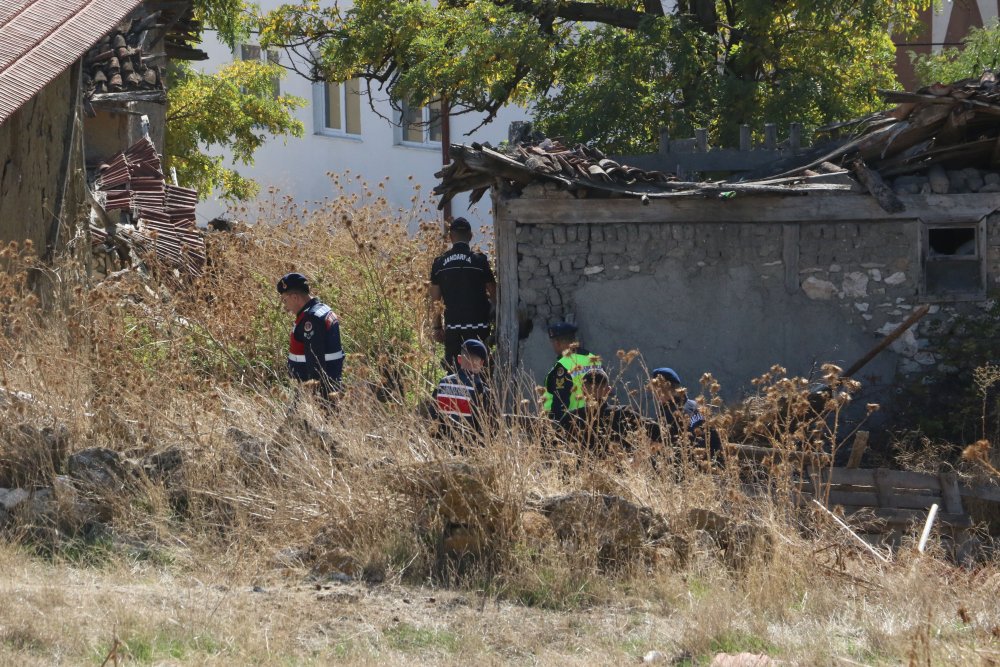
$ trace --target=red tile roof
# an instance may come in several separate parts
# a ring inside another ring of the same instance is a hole
[[[0,0],[0,124],[79,58],[103,35],[113,28],[140,4],[142,0]]]

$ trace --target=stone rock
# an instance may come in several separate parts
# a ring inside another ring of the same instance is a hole
[[[845,275],[842,284],[843,293],[845,297],[852,298],[866,297],[869,294],[867,289],[869,278],[866,273],[858,272],[850,272]]]
[[[984,185],[979,189],[979,193],[996,193],[1000,192],[1000,183],[988,183]]]
[[[776,664],[770,657],[765,654],[754,654],[748,653],[730,654],[718,653],[713,658],[710,667],[772,667]]]
[[[149,478],[155,480],[160,480],[164,479],[180,470],[184,462],[184,455],[181,449],[174,447],[161,452],[148,455],[142,459],[141,466],[146,472]]]
[[[97,447],[85,449],[75,453],[69,457],[67,465],[69,477],[82,487],[95,492],[110,493],[119,491],[123,488],[127,473],[126,463],[118,453],[110,449]]]
[[[928,351],[920,351],[913,356],[914,360],[919,364],[926,366],[930,366],[936,364],[936,358],[934,354]]]
[[[919,351],[919,346],[912,328],[905,332],[890,345],[890,349],[897,353],[907,357],[912,357]],[[883,335],[887,335],[893,331],[899,326],[900,322],[887,322],[876,331]]]
[[[930,167],[927,174],[932,192],[936,194],[948,194],[950,187],[950,180],[944,168],[937,164]]]
[[[988,172],[983,175],[984,184],[988,185],[1000,185],[1000,173],[996,172]]]
[[[346,548],[335,546],[318,552],[309,554],[312,564],[311,573],[317,576],[326,577],[338,572],[351,577],[356,577],[362,568],[352,554]]]
[[[605,270],[605,267],[602,265],[597,265],[595,266],[588,266],[583,269],[583,274],[589,276],[599,274]]]
[[[979,191],[984,185],[984,180],[979,170],[975,168],[970,167],[961,170],[961,173],[967,188],[973,192]]]
[[[10,489],[0,489],[0,505],[4,510],[13,511],[19,505],[29,498],[31,494],[28,490],[20,488]]]
[[[906,281],[906,273],[899,271],[901,272],[896,272],[890,275],[884,279],[885,284],[893,286],[900,285]]]
[[[868,271],[869,275],[873,281],[878,282],[882,281],[882,274],[879,268],[873,268]]]
[[[825,280],[819,279],[814,276],[809,276],[803,281],[801,285],[804,292],[808,298],[816,300],[827,300],[831,299],[838,294],[838,289],[833,283]]]
[[[653,664],[665,662],[667,659],[666,655],[659,651],[650,651],[644,655],[643,659],[643,663],[649,664]]]
[[[868,311],[869,307],[869,303],[865,302],[855,303],[854,306],[858,311],[863,313]]]

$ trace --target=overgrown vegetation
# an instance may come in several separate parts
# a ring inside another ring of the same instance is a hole
[[[961,47],[947,47],[937,53],[923,54],[910,53],[918,79],[922,85],[930,85],[937,82],[949,82],[981,76],[985,70],[996,70],[1000,65],[1000,22],[995,17],[990,24],[982,28],[971,27],[967,35],[963,38]]]
[[[845,438],[830,418],[843,408],[849,384],[825,367],[830,393],[819,406],[805,383],[776,367],[758,382],[758,398],[737,410],[720,405],[710,376],[698,401],[725,439],[751,439],[774,448],[764,467],[710,466],[694,442],[681,441],[676,461],[639,440],[635,457],[596,461],[557,441],[545,421],[535,422],[528,381],[508,404],[517,418],[463,452],[437,436],[417,408],[440,373],[429,334],[424,285],[431,257],[445,247],[434,222],[413,237],[389,210],[375,185],[306,213],[285,201],[260,214],[266,224],[211,235],[209,268],[199,281],[149,280],[132,271],[101,281],[73,262],[43,268],[12,246],[3,253],[0,424],[0,484],[55,488],[53,511],[2,516],[10,545],[49,545],[43,561],[7,545],[0,550],[10,576],[0,582],[43,613],[0,608],[0,660],[42,663],[56,659],[99,662],[112,653],[134,663],[194,663],[465,662],[482,654],[494,661],[617,662],[660,650],[681,664],[705,664],[716,650],[761,652],[802,664],[829,664],[836,656],[867,663],[976,664],[1000,649],[995,605],[1000,576],[988,554],[973,575],[947,560],[948,536],[936,536],[932,555],[916,556],[907,539],[890,566],[875,561],[824,514],[814,514],[793,501],[806,458],[828,452]],[[288,270],[305,271],[341,318],[348,354],[345,390],[331,411],[287,382],[284,369],[289,319],[280,312],[273,281]],[[66,456],[94,446],[120,453],[125,471],[109,491],[66,495]],[[663,536],[651,539],[622,514],[604,513],[602,493],[645,508]],[[582,492],[590,493],[572,507],[570,529],[541,512],[546,498]],[[106,513],[92,533],[72,514],[83,500]],[[69,629],[39,619],[65,617],[86,609]],[[104,582],[100,592],[71,582],[81,577]],[[496,372],[494,383],[520,382]]]

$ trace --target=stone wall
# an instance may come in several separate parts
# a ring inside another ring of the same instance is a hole
[[[521,345],[519,358],[539,379],[553,359],[543,331],[547,323],[566,318],[578,322],[584,344],[614,364],[617,350],[639,349],[650,367],[667,364],[678,369],[687,384],[694,385],[705,370],[713,373],[730,396],[749,390],[749,380],[778,362],[796,374],[806,374],[828,360],[845,367],[859,358],[921,304],[921,221],[885,219],[860,222],[736,223],[677,222],[516,224],[518,310],[535,321],[535,332]],[[914,374],[941,361],[922,332],[946,319],[983,307],[984,300],[934,303],[921,325],[907,333],[860,373],[873,399],[878,399],[899,373]],[[985,246],[989,286],[995,287],[1000,277],[1000,213],[987,219]],[[640,380],[642,373],[634,367],[624,374],[625,379]],[[588,202],[566,201],[584,211]]]

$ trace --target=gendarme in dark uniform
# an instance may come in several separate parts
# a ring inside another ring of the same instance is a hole
[[[444,324],[435,323],[435,337],[445,345],[445,360],[453,366],[464,341],[470,339],[487,340],[492,324],[491,303],[495,298],[495,278],[485,254],[472,251],[469,244],[472,238],[471,225],[466,219],[460,217],[451,222],[449,235],[453,245],[449,250],[434,260],[430,277],[432,299],[442,299],[444,303]]]
[[[277,282],[277,290],[285,310],[296,317],[289,338],[288,369],[292,378],[302,382],[317,380],[319,393],[326,398],[333,391],[339,391],[344,361],[344,354],[341,344],[339,319],[332,309],[317,298],[310,295],[308,279],[300,273],[288,273]]]

